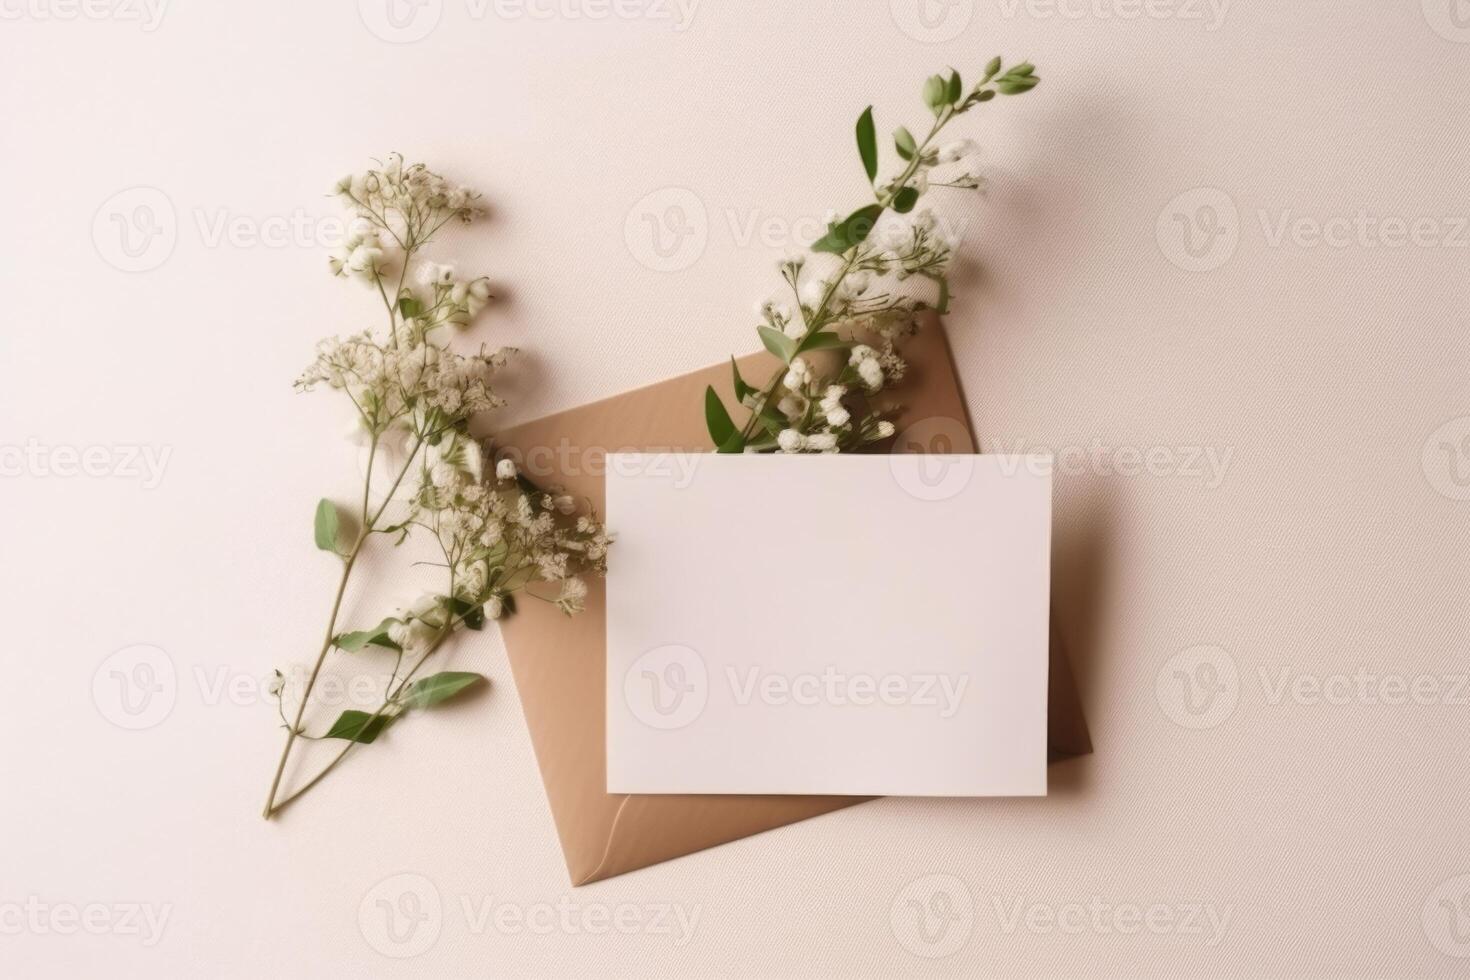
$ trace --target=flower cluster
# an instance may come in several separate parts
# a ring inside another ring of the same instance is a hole
[[[424,260],[420,252],[448,221],[468,222],[484,214],[477,194],[395,154],[380,168],[342,179],[335,190],[353,213],[349,237],[329,262],[333,274],[359,279],[377,291],[385,305],[386,329],[323,340],[296,385],[301,391],[323,386],[343,392],[354,407],[354,434],[367,446],[368,460],[359,513],[345,517],[330,500],[318,503],[315,532],[316,545],[342,559],[342,578],[323,647],[299,701],[294,721],[285,721],[284,683],[274,689],[288,737],[266,809],[267,818],[314,783],[277,802],[276,794],[290,749],[298,737],[343,739],[347,747],[368,742],[411,710],[428,707],[483,678],[458,671],[414,679],[421,666],[458,629],[475,629],[514,610],[517,594],[547,601],[569,615],[581,610],[588,591],[584,576],[605,573],[610,536],[599,522],[559,489],[535,487],[505,461],[487,473],[484,449],[468,432],[473,416],[504,405],[491,383],[515,351],[483,347],[472,353],[457,352],[449,345],[456,328],[466,327],[491,299],[488,279],[459,277],[453,266]],[[393,536],[397,545],[419,531],[438,546],[448,578],[443,591],[427,592],[367,629],[339,633],[337,623],[342,593],[364,545],[375,535]],[[332,648],[355,653],[371,647],[389,650],[397,657],[381,706],[374,714],[346,711],[323,736],[307,736],[301,721],[319,670]],[[374,461],[380,453],[401,461],[388,492],[373,502]]]
[[[483,348],[475,354],[463,355],[424,336],[401,346],[380,343],[367,333],[344,338],[327,338],[319,343],[316,357],[296,383],[302,391],[322,383],[346,393],[356,407],[356,419],[364,435],[372,439],[399,430],[425,436],[465,422],[474,414],[501,407],[505,402],[490,389],[490,378],[504,367],[512,350]]]
[[[421,597],[416,606],[429,602],[439,613],[427,623],[443,625],[444,614],[457,613],[496,620],[513,607],[513,595],[537,583],[554,583],[559,591],[549,599],[568,615],[580,611],[587,587],[579,575],[605,573],[610,536],[602,525],[579,510],[578,501],[556,488],[541,489],[520,478],[512,461],[502,459],[488,475],[481,445],[466,435],[457,434],[424,453],[421,476],[411,502],[414,523],[433,532],[450,570],[450,588],[443,594]],[[406,625],[427,622],[421,614],[400,615],[395,616]]]
[[[750,412],[743,426],[737,428],[712,387],[706,393],[706,422],[718,452],[842,452],[859,450],[894,436],[893,408],[878,404],[874,397],[903,379],[905,367],[897,345],[917,330],[922,312],[946,310],[949,296],[946,276],[957,242],[939,226],[931,210],[914,207],[933,187],[983,189],[976,144],[967,139],[939,144],[936,137],[952,119],[997,96],[1027,92],[1040,81],[1026,62],[1002,72],[1001,58],[987,64],[980,82],[967,92],[957,72],[929,77],[923,88],[923,98],[935,119],[922,142],[901,127],[894,133],[894,148],[903,165],[894,176],[879,180],[876,134],[871,107],[860,116],[856,130],[859,153],[876,200],[833,223],[808,252],[786,256],[777,265],[792,300],[771,299],[757,305],[762,344],[785,363],[763,389],[754,388],[734,370],[735,399]],[[933,284],[931,298],[916,295],[902,285],[913,278]]]
[[[333,274],[357,276],[371,283],[385,273],[395,261],[402,261],[451,219],[467,223],[486,213],[479,203],[479,193],[452,184],[420,163],[405,166],[402,156],[393,152],[381,168],[343,177],[334,189],[354,213],[343,248],[328,258]]]

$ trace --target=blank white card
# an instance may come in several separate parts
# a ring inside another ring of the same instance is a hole
[[[645,793],[1020,796],[1046,794],[1051,485],[1047,458],[1009,455],[771,455],[613,454],[608,457],[606,520],[617,536],[607,583],[607,791]]]

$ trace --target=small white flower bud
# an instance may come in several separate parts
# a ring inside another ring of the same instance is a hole
[[[938,162],[943,163],[955,162],[979,151],[979,147],[973,140],[963,139],[943,145],[938,152]]]

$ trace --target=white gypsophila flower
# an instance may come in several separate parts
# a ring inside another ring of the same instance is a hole
[[[487,618],[494,620],[498,620],[503,616],[504,610],[504,601],[502,596],[496,594],[489,597],[484,604],[484,611]]]
[[[871,275],[865,272],[855,272],[840,280],[833,294],[835,299],[842,304],[847,304],[857,299],[870,288],[872,280]]]
[[[891,421],[883,420],[878,422],[876,429],[877,434],[879,438],[888,438],[894,435],[896,430],[894,425]]]
[[[958,161],[965,157],[978,153],[980,148],[972,139],[961,139],[942,145],[938,152],[938,163],[949,163]]]
[[[808,308],[815,309],[820,305],[827,291],[828,283],[822,279],[814,278],[809,278],[799,286],[799,298],[801,303]]]
[[[447,462],[441,461],[431,467],[429,472],[431,484],[440,489],[448,489],[456,486],[460,479],[460,474],[458,470]]]
[[[849,364],[856,365],[865,360],[870,359],[876,356],[876,351],[870,346],[863,344],[856,344],[851,349],[849,356]]]
[[[415,619],[408,623],[405,639],[401,644],[406,652],[419,653],[427,650],[437,637],[443,628],[443,624],[432,624],[422,619]]]
[[[456,578],[456,589],[460,595],[473,599],[478,597],[485,589],[488,583],[488,576],[489,572],[487,563],[482,560],[477,560],[461,566],[457,571]]]
[[[407,608],[408,615],[413,618],[421,619],[431,616],[440,610],[440,597],[435,594],[426,592],[419,595]]]
[[[353,248],[346,258],[343,264],[347,271],[360,277],[370,280],[376,276],[381,268],[384,256],[383,250],[377,246],[364,244]]]
[[[425,262],[418,270],[418,279],[421,284],[432,286],[436,285],[449,286],[454,283],[454,269],[452,265]]]
[[[799,452],[805,444],[807,438],[794,429],[784,429],[777,435],[777,444],[782,452],[791,453]]]
[[[806,403],[804,399],[794,395],[788,395],[782,397],[777,404],[777,410],[789,419],[796,419],[805,413]]]
[[[857,363],[858,373],[867,387],[872,391],[881,388],[884,378],[883,369],[876,358],[867,358]]]
[[[474,317],[481,311],[491,298],[490,287],[488,280],[482,278],[475,280],[468,284],[467,294],[464,299],[464,307],[469,317]]]
[[[850,420],[850,413],[844,408],[839,405],[835,405],[831,407],[825,407],[824,414],[828,424],[834,427],[840,427],[846,425]]]
[[[569,577],[562,581],[561,593],[556,600],[556,604],[568,615],[583,610],[585,603],[585,599],[588,593],[588,587],[584,581],[576,577]]]
[[[426,459],[431,468],[436,468],[440,465],[448,465],[458,475],[462,475],[466,481],[478,484],[483,475],[483,454],[479,443],[467,435],[456,432],[444,437],[438,445],[429,446],[426,452]]]
[[[806,448],[813,451],[824,452],[835,452],[837,448],[837,435],[828,432],[810,434],[806,439]]]
[[[928,208],[923,208],[913,214],[909,223],[915,229],[927,232],[933,230],[936,223],[936,218],[932,210]]]
[[[803,358],[795,357],[789,364],[783,383],[790,391],[800,391],[805,383],[811,380],[812,374],[811,368]]]
[[[497,479],[503,481],[514,480],[517,475],[517,469],[515,463],[509,459],[502,459],[497,462],[495,472]]]
[[[576,509],[576,499],[569,495],[563,494],[554,497],[553,504],[556,510],[563,515],[570,515],[574,513]]]

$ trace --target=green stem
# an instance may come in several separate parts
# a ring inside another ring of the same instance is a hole
[[[276,798],[288,759],[295,742],[301,733],[304,713],[326,657],[332,647],[336,634],[336,625],[350,575],[364,543],[373,532],[396,491],[411,468],[423,441],[422,436],[418,439],[377,510],[369,517],[372,468],[378,441],[375,437],[370,450],[367,474],[365,478],[362,505],[363,520],[361,530],[352,548],[344,558],[343,570],[333,602],[323,643],[310,674],[293,722],[289,725],[287,739],[276,768],[263,812],[264,819],[270,819],[279,808]]]
[[[345,560],[342,573],[331,610],[324,640],[314,665],[293,722],[289,728],[286,742],[277,765],[263,813],[263,818],[270,819],[275,809],[275,800],[290,752],[301,731],[301,724],[309,697],[335,637],[336,622],[351,572],[367,532],[365,528]]]
[[[415,674],[450,634],[464,615],[454,616],[446,606],[446,621],[423,654],[398,683],[395,688],[390,678],[383,702],[361,726],[359,732],[366,732],[396,701]],[[346,744],[328,764],[305,784],[273,806],[268,804],[265,815],[267,819],[316,785],[341,762],[352,748],[359,743],[354,739],[349,739]],[[454,577],[452,559],[449,564],[450,574],[449,596],[454,596]],[[273,785],[272,794],[273,799],[275,790]],[[299,728],[299,711],[298,722],[295,728]]]

